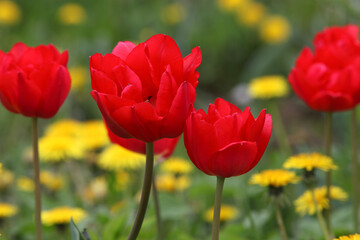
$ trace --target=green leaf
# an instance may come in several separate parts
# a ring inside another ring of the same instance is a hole
[[[74,222],[72,218],[72,216],[70,220],[70,225],[72,240],[88,240],[86,239],[85,239]]]

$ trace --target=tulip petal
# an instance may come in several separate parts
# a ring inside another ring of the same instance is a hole
[[[136,47],[136,44],[133,43],[128,41],[120,41],[114,48],[112,52],[112,53],[120,58],[125,61],[130,52]]]
[[[171,106],[174,98],[177,92],[178,87],[173,77],[169,71],[171,71],[169,67],[168,67],[167,71],[165,71],[161,79],[157,96],[156,107],[156,111],[159,116],[163,116],[167,114],[168,113]]]
[[[250,170],[249,167],[256,158],[258,152],[256,142],[234,142],[218,151],[213,155],[208,164],[210,165],[210,170],[214,175],[224,177],[230,177],[240,175]]]
[[[250,141],[257,141],[261,134],[263,129],[266,115],[266,111],[267,110],[263,109],[253,123],[247,130],[247,140]]]
[[[323,111],[340,111],[348,109],[355,105],[351,96],[351,95],[346,94],[342,93],[338,93],[329,91],[322,91],[324,92],[320,92],[314,96],[311,100],[310,98],[309,104],[313,109]]]
[[[42,94],[40,89],[30,81],[26,79],[22,73],[19,73],[17,78],[18,82],[17,87],[18,85],[18,105],[20,113],[26,116],[31,117],[37,116],[39,110],[38,107],[41,97]]]
[[[92,89],[97,90],[97,91],[105,94],[109,94],[118,95],[118,89],[116,84],[114,81],[104,74],[105,73],[94,68],[91,68],[91,76],[92,82],[91,80]]]
[[[184,58],[184,73],[183,80],[186,81],[187,81],[192,84],[195,89],[198,83],[199,73],[194,70],[200,66],[202,59],[202,55],[199,47],[194,47],[196,48],[193,48],[191,53]]]

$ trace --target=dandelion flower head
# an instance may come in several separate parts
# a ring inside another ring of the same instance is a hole
[[[291,32],[291,28],[289,23],[287,19],[282,16],[278,15],[272,15],[274,16],[270,16],[266,17],[260,25],[260,36],[263,41],[270,44],[275,44],[285,42],[289,37]]]
[[[311,191],[307,190],[304,194],[302,194],[299,198],[295,200],[294,205],[295,203],[295,211],[299,213],[301,215],[310,214],[308,215],[313,215],[316,211]],[[329,207],[329,201],[326,196],[327,191],[326,186],[325,186],[314,189],[315,198],[319,209],[321,211],[324,209],[328,209]],[[344,201],[348,198],[348,194],[339,187],[333,186],[331,186],[330,191],[330,199],[342,201]]]
[[[78,137],[81,129],[81,123],[78,121],[71,119],[64,119],[57,121],[48,126],[45,133],[46,136],[59,136],[74,137]]]
[[[122,170],[121,170],[116,173],[116,189],[119,191],[123,190],[127,187],[129,182],[130,182],[130,175],[126,172]]]
[[[13,182],[14,178],[14,174],[8,170],[4,168],[2,168],[2,171],[0,175],[0,189],[6,188],[7,187]]]
[[[224,11],[230,12],[234,11],[239,8],[241,8],[249,2],[249,0],[218,0],[218,4],[220,9]]]
[[[86,149],[91,150],[95,150],[105,146],[109,143],[109,139],[106,128],[103,121],[99,120],[89,120],[91,121],[87,121],[82,124],[81,132],[80,133],[81,141],[84,145]]]
[[[0,24],[7,25],[12,25],[16,24],[20,21],[21,17],[21,11],[19,7],[14,1],[3,0],[1,1],[0,2]]]
[[[238,210],[234,206],[223,204],[222,206],[221,204],[220,221],[223,222],[235,219],[239,214]],[[213,218],[214,206],[206,211],[203,217],[206,222],[212,222],[213,220]]]
[[[58,11],[58,15],[59,21],[65,25],[78,25],[84,22],[86,18],[86,12],[83,6],[80,5],[76,3],[67,3],[60,7]]]
[[[18,211],[18,208],[14,205],[6,203],[0,202],[0,219],[2,218],[11,217],[15,215]]]
[[[82,159],[85,153],[84,146],[80,140],[72,137],[60,136],[55,136],[49,135],[51,136],[45,136],[39,139],[39,150],[40,160],[46,162],[58,162],[71,159]]]
[[[176,157],[172,157],[161,163],[160,170],[164,172],[171,173],[177,175],[186,174],[190,173],[193,169],[192,164],[187,160],[182,158]]]
[[[133,152],[126,149],[118,145],[114,144],[113,144],[109,146],[100,154],[97,164],[100,168],[102,168],[106,170],[111,170],[116,171],[126,169],[137,169],[142,168],[145,164],[145,155]]]
[[[17,186],[19,190],[27,192],[33,192],[35,188],[35,185],[33,179],[26,177],[19,177],[17,180]]]
[[[71,67],[70,66],[69,71],[71,78],[71,89],[77,91],[78,91],[83,88],[84,85],[88,76],[88,70],[86,67],[78,66],[74,66],[76,67]]]
[[[301,178],[297,176],[295,172],[293,172],[281,169],[268,169],[270,170],[265,170],[259,173],[252,175],[249,181],[250,184],[256,184],[261,186],[282,187],[287,185],[291,183],[295,183],[299,182]]]
[[[307,171],[311,171],[314,169],[320,169],[324,171],[335,170],[337,169],[337,167],[333,162],[333,160],[329,157],[325,155],[323,155],[319,153],[302,153],[293,156],[287,159],[283,166],[285,168],[290,169],[288,168],[299,169],[304,169]]]
[[[108,191],[108,185],[106,180],[104,176],[99,176],[101,177],[97,177],[91,181],[89,185],[85,188],[84,193],[85,200],[91,203],[95,202],[95,201],[103,198],[107,195]]]
[[[45,225],[47,225],[66,224],[70,222],[71,216],[75,222],[78,222],[82,220],[86,217],[86,215],[85,211],[79,208],[73,208],[66,206],[61,206],[63,207],[58,207],[50,210],[44,211],[43,211],[41,215],[42,221]]]
[[[342,236],[341,236],[338,238],[332,239],[335,240],[360,240],[360,234],[352,234],[354,235]]]
[[[183,191],[189,187],[191,182],[190,183],[190,178],[186,176],[175,177],[174,175],[170,174],[166,174],[162,175],[159,175],[156,179],[156,184],[157,188],[159,191],[168,192]]]
[[[249,27],[253,27],[260,23],[261,21],[264,17],[266,13],[266,7],[261,3],[252,1],[248,1],[243,7],[238,8],[236,12],[236,16],[239,22],[244,25]]]
[[[47,188],[52,191],[56,191],[60,190],[63,186],[64,184],[64,180],[61,175],[55,174],[49,171],[41,171],[40,176],[40,180],[41,184]]]
[[[257,99],[264,99],[275,98],[284,97],[288,95],[289,93],[289,88],[288,84],[286,80],[283,76],[279,75],[269,75],[267,76],[259,77],[254,79],[250,81],[248,91],[250,96]]]

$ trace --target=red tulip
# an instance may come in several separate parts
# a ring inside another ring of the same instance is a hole
[[[22,43],[16,43],[8,53],[0,52],[0,99],[5,108],[14,113],[19,113],[28,117],[52,118],[57,112],[67,96],[70,89],[71,81],[66,65],[68,60],[68,52],[66,51],[61,54],[58,51],[53,45],[42,45],[35,47],[29,47]]]
[[[214,175],[222,177],[228,177],[240,175],[249,171],[258,163],[266,148],[270,138],[272,130],[272,120],[271,115],[265,113],[265,109],[261,111],[258,118],[254,119],[248,106],[243,112],[234,105],[218,97],[214,104],[210,104],[207,115],[202,109],[192,112],[186,122],[184,133],[184,141],[187,152],[190,158],[197,168],[209,175]]]
[[[195,70],[201,64],[201,53],[199,47],[194,48],[191,54],[184,58],[174,40],[168,36],[160,34],[152,37],[145,42],[138,45],[128,42],[119,42],[112,52],[104,56],[97,54],[91,56],[90,63],[92,86],[93,90],[91,94],[96,101],[106,123],[113,133],[122,138],[135,138],[147,142],[153,142],[162,138],[176,138],[183,132],[185,121],[189,114],[196,97],[195,91],[199,75]]]
[[[116,135],[108,128],[107,127],[108,133],[108,135],[111,141],[112,142],[132,151],[143,154],[146,154],[146,143],[140,140],[132,138],[132,139],[121,138]],[[158,140],[154,142],[154,154],[159,156],[162,159],[166,159],[171,156],[175,149],[178,141],[180,137],[175,137],[177,138],[165,138]]]
[[[294,67],[289,75],[289,81],[297,95],[311,108],[315,110],[331,112],[345,110],[353,108],[360,102],[360,42],[358,38],[358,27],[354,25],[350,25],[343,27],[334,27],[328,28],[316,35],[314,41],[315,50],[313,52],[307,47],[303,49],[298,58]]]

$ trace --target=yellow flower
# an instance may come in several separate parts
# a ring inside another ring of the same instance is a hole
[[[256,2],[250,1],[242,7],[238,8],[236,12],[236,16],[239,22],[240,23],[244,24],[246,26],[252,27],[260,23],[261,21],[264,17],[266,13],[266,8],[263,4]]]
[[[77,91],[78,91],[83,88],[84,85],[88,76],[88,69],[84,67],[80,66],[75,66],[77,67],[71,67],[70,66],[69,71],[71,78],[71,89]]]
[[[66,224],[70,222],[71,217],[73,218],[74,222],[78,222],[82,220],[86,217],[86,215],[85,211],[79,208],[71,208],[67,206],[61,206],[63,207],[58,207],[50,210],[44,211],[42,212],[41,216],[43,224],[47,225]]]
[[[312,191],[308,190],[307,191],[294,201],[295,207],[295,211],[303,215],[307,214],[312,215],[316,212],[315,207],[311,192]],[[315,198],[319,209],[321,212],[321,210],[329,208],[329,202],[326,196],[326,192],[327,192],[326,186],[325,186],[314,189],[315,193]],[[331,186],[330,191],[330,199],[345,201],[348,197],[347,193],[345,192],[340,188],[335,186]]]
[[[90,120],[92,121],[87,121],[82,124],[82,127],[80,133],[80,139],[84,146],[87,150],[95,150],[100,148],[103,147],[109,143],[109,139],[105,125],[102,120]]]
[[[12,25],[16,24],[20,21],[21,17],[21,11],[19,7],[15,2],[6,0],[2,0],[1,2],[0,0],[0,24],[7,25]]]
[[[179,174],[179,175],[183,174],[187,174],[193,170],[192,164],[187,160],[182,158],[176,157],[172,157],[161,163],[160,170],[164,172],[175,174]]]
[[[130,177],[128,173],[124,171],[121,170],[116,173],[116,189],[120,191],[125,189],[128,184],[130,180]]]
[[[289,91],[289,87],[284,77],[279,75],[268,75],[270,76],[265,76],[256,78],[251,80],[249,84],[248,91],[250,96],[254,98],[261,99],[265,99],[281,97],[288,95]]]
[[[262,40],[268,43],[273,44],[284,42],[289,38],[291,29],[290,25],[286,18],[283,17],[279,15],[272,15],[274,16],[269,16],[263,20],[263,21],[260,25],[260,36]]]
[[[19,189],[26,192],[33,192],[35,188],[35,187],[33,179],[26,177],[21,177],[17,179],[17,185],[18,189]]]
[[[85,150],[83,144],[77,139],[72,137],[60,136],[55,136],[49,135],[39,139],[39,153],[41,161],[50,162],[57,162],[72,159],[80,159],[84,157]]]
[[[84,22],[86,18],[86,12],[84,8],[80,5],[75,3],[67,3],[59,8],[58,11],[58,15],[60,22],[66,25],[78,25]]]
[[[182,191],[186,189],[190,186],[190,179],[186,176],[184,176],[176,177],[171,174],[164,174],[166,175],[161,175],[156,178],[156,185],[158,190],[160,191],[169,192]]]
[[[360,240],[360,234],[355,234],[351,235],[345,236],[341,236],[338,238],[332,240]]]
[[[1,203],[0,201],[0,219],[3,218],[14,216],[18,211],[18,208],[14,205],[6,203]]]
[[[220,9],[224,11],[228,11],[230,12],[234,11],[238,8],[241,8],[249,2],[249,0],[218,0],[218,4]]]
[[[261,186],[282,187],[287,185],[291,183],[295,183],[299,182],[301,178],[299,177],[293,172],[281,169],[274,169],[272,170],[265,170],[259,173],[252,175],[249,182],[251,184],[257,184]]]
[[[145,164],[145,155],[133,152],[126,149],[118,145],[112,144],[103,151],[100,155],[97,164],[99,167],[108,170],[112,170],[116,171],[126,169],[137,169],[142,168]]]
[[[41,171],[40,176],[40,180],[41,184],[48,188],[49,190],[53,191],[57,191],[61,189],[63,187],[64,183],[64,179],[59,175],[53,174],[52,172],[48,171]]]
[[[235,219],[238,215],[239,214],[237,209],[233,206],[224,204],[222,206],[221,204],[220,221],[223,222]],[[207,222],[211,222],[213,221],[213,217],[214,207],[212,207],[205,212],[204,216],[204,220]]]
[[[81,129],[81,123],[75,120],[71,119],[64,119],[57,121],[48,126],[46,130],[46,136],[59,136],[74,137],[78,137]]]
[[[13,173],[9,171],[4,168],[3,168],[1,173],[0,176],[0,189],[6,188],[7,187],[12,183],[14,179],[14,175]]]
[[[319,153],[300,153],[302,154],[295,155],[287,159],[283,166],[285,168],[290,169],[288,168],[301,169],[305,169],[306,171],[310,171],[314,169],[320,169],[324,171],[335,170],[338,168],[333,162],[331,158],[325,155],[323,155]]]
[[[84,195],[85,201],[92,203],[96,201],[97,200],[104,198],[107,195],[108,191],[108,186],[106,180],[104,176],[100,176],[102,177],[98,177],[92,180],[88,186],[85,189],[83,193]]]
[[[168,24],[173,25],[177,24],[185,20],[186,16],[186,10],[184,5],[179,2],[177,3],[173,3],[169,5],[165,6],[161,13],[161,18],[163,22]]]

